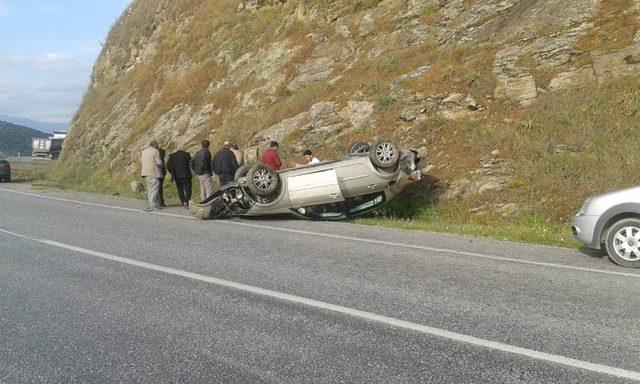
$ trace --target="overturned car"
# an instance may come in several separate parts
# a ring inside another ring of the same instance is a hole
[[[415,151],[399,148],[389,141],[379,140],[370,145],[363,142],[354,143],[349,149],[347,156],[341,159],[303,167],[277,171],[261,165],[250,167],[242,167],[237,171],[234,182],[228,184],[205,201],[198,203],[190,202],[190,212],[199,219],[219,219],[236,216],[259,216],[281,214],[291,214],[300,218],[315,220],[343,220],[368,213],[381,207],[400,192],[409,183],[419,180],[421,175],[417,168],[420,158]]]

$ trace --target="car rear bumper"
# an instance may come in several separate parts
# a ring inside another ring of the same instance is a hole
[[[573,218],[571,231],[575,239],[589,248],[600,249],[601,245],[600,238],[594,232],[600,216],[595,216],[577,215]]]

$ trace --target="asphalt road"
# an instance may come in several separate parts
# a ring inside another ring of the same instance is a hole
[[[145,202],[115,197],[32,190],[25,184],[1,184],[0,193],[0,383],[179,383],[619,383],[640,381],[640,271],[619,268],[605,259],[571,250],[346,224],[275,220],[197,221],[177,206],[156,214],[140,212]]]

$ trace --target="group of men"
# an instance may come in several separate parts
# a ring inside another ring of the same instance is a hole
[[[231,144],[229,140],[224,141],[221,149],[212,157],[210,150],[210,142],[206,140],[201,141],[201,148],[193,157],[186,151],[178,150],[171,154],[165,163],[165,150],[159,147],[158,143],[154,138],[141,154],[142,176],[145,180],[147,188],[149,206],[146,210],[151,211],[165,207],[163,185],[167,171],[175,182],[182,207],[188,208],[192,193],[192,170],[196,175],[199,181],[201,201],[206,201],[213,193],[213,184],[211,179],[214,174],[218,177],[221,187],[233,181],[237,170],[244,165],[244,155],[237,145]],[[278,153],[278,143],[273,140],[261,158],[261,163],[276,170],[282,169],[283,164]],[[321,163],[309,149],[303,152],[303,159],[307,165]]]
[[[221,149],[212,157],[211,153],[209,149],[211,143],[207,140],[203,140],[201,149],[195,154],[192,160],[192,170],[196,173],[200,187],[200,194],[202,201],[208,199],[213,193],[213,186],[211,178],[215,173],[218,177],[220,182],[220,186],[223,186],[234,180],[235,174],[238,168],[244,165],[244,155],[234,143],[233,145],[227,140],[225,140]]]

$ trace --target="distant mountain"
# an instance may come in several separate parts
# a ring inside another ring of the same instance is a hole
[[[25,118],[20,118],[4,115],[0,115],[0,121],[8,122],[13,124],[32,128],[47,133],[51,133],[55,130],[59,130],[66,131],[68,130],[69,125],[64,123],[49,123],[37,121]]]
[[[7,155],[16,155],[18,154],[30,156],[31,154],[31,138],[48,138],[50,134],[21,125],[16,125],[8,122],[0,121],[0,151]]]

